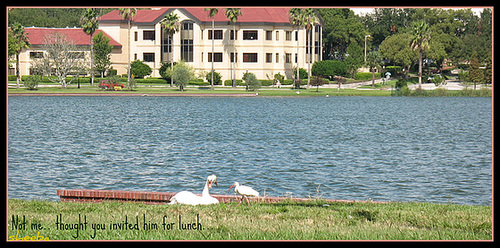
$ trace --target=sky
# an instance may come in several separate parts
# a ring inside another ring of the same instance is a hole
[[[356,14],[361,15],[365,15],[365,14],[373,12],[374,8],[366,8],[360,7],[362,8],[349,8],[352,9],[355,13]],[[479,16],[483,9],[484,8],[471,8],[475,13],[475,14]],[[453,9],[461,9],[459,8],[450,8]]]

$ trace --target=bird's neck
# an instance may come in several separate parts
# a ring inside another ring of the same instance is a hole
[[[209,196],[209,192],[208,181],[208,179],[205,184],[205,186],[202,192],[202,197]]]

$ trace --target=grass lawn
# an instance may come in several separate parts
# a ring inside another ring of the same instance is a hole
[[[107,202],[99,203],[79,203],[9,199],[8,204],[8,237],[43,236],[53,240],[172,240],[177,239],[186,240],[351,240],[492,240],[492,206],[449,205],[425,203],[326,203],[320,199],[301,203],[291,202],[283,202],[270,204],[254,203],[250,206],[242,205],[237,207],[236,203],[201,206],[171,205],[150,205],[138,203]]]

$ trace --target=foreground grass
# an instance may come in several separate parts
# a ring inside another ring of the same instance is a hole
[[[310,240],[406,240],[492,240],[492,207],[486,206],[449,205],[425,203],[388,203],[384,204],[364,203],[329,203],[319,200],[304,203],[284,202],[271,204],[255,203],[250,206],[243,205],[236,207],[236,203],[203,206],[167,205],[151,205],[136,203],[106,202],[100,203],[75,203],[44,201],[33,201],[9,199],[8,206],[8,235],[21,237],[42,235],[53,240],[72,240],[76,239],[93,240],[172,240],[176,239],[199,240],[213,239],[218,240]],[[65,225],[61,226],[56,224],[60,217]],[[14,225],[15,217],[18,217],[17,229]],[[26,222],[26,226],[21,225],[24,216]],[[88,222],[84,230],[85,219]],[[123,226],[126,219],[128,226]],[[104,227],[99,230],[98,226]]]

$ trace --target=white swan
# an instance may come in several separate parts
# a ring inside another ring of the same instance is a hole
[[[187,191],[182,191],[173,196],[170,200],[170,204],[177,204],[196,205],[200,205],[217,204],[220,202],[216,198],[212,197],[209,193],[209,189],[211,189],[214,182],[217,186],[217,176],[213,175],[208,176],[201,196],[199,196],[191,192]]]

